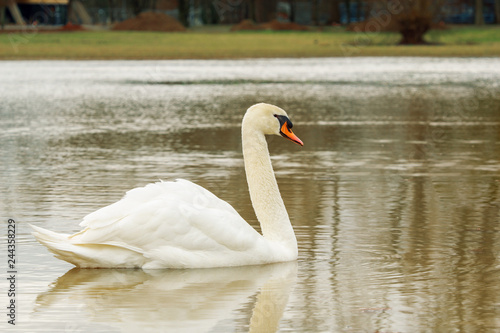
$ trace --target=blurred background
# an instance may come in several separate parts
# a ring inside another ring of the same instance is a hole
[[[136,0],[1,0],[0,51],[0,210],[6,231],[7,217],[16,221],[17,318],[15,329],[2,321],[0,331],[41,332],[388,332],[500,332],[500,0],[288,1],[226,0],[198,1]],[[299,245],[299,260],[284,264],[204,270],[78,270],[54,257],[31,236],[30,223],[61,233],[75,233],[83,216],[120,199],[129,190],[155,181],[185,178],[197,183],[232,205],[256,229],[261,230],[249,199],[241,150],[241,120],[246,109],[257,102],[274,103],[287,111],[294,124],[294,132],[305,142],[302,148],[278,137],[268,138],[273,166]],[[0,249],[7,254],[7,232],[1,231]],[[0,304],[8,304],[6,293],[0,294]]]
[[[129,19],[147,11],[165,14],[181,22],[184,27],[195,27],[207,25],[236,25],[248,19],[257,24],[269,22],[294,23],[302,25],[323,27],[339,25],[352,25],[351,28],[363,28],[362,22],[368,22],[385,10],[393,14],[401,14],[400,21],[417,22],[422,25],[465,24],[500,24],[500,0],[442,0],[432,1],[428,0],[408,1],[374,0],[296,0],[292,1],[236,0],[63,0],[2,0],[2,25],[11,24],[64,25],[68,23],[77,24],[109,26]],[[385,29],[397,29],[394,24]]]

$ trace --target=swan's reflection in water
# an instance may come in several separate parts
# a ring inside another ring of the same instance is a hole
[[[267,265],[226,268],[183,270],[137,270],[115,269],[72,269],[56,280],[53,287],[48,291],[38,295],[36,312],[49,311],[53,308],[59,308],[80,306],[86,322],[103,323],[122,332],[143,331],[208,332],[218,330],[231,331],[274,332],[278,329],[279,323],[297,276],[297,262],[290,262]],[[78,331],[78,325],[72,324],[72,330]]]

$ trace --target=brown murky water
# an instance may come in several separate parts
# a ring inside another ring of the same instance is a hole
[[[0,62],[0,107],[2,250],[7,263],[7,218],[16,219],[17,312],[15,328],[7,324],[6,309],[2,313],[2,329],[36,332],[134,332],[139,331],[214,332],[500,332],[500,59],[361,58],[354,59],[128,62]],[[29,223],[66,233],[78,231],[81,217],[120,198],[128,189],[161,179],[185,178],[200,184],[232,204],[254,227],[258,228],[246,188],[240,142],[240,120],[247,107],[261,101],[277,104],[289,112],[294,124],[294,131],[306,144],[302,148],[278,137],[268,138],[277,178],[299,242],[298,262],[252,267],[194,270],[147,271],[137,270],[78,270],[52,256],[30,236]],[[10,302],[6,292],[2,292],[2,309]]]

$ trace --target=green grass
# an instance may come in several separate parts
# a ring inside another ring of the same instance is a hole
[[[397,45],[400,36],[396,33],[360,33],[348,32],[342,29],[331,29],[321,32],[316,31],[306,32],[213,32],[193,31],[181,33],[97,31],[77,32],[44,32],[4,33],[0,34],[0,60],[15,59],[218,59],[286,57],[328,57],[351,56],[436,56],[465,57],[500,56],[500,26],[475,27],[469,26],[432,31],[426,37],[428,41],[438,45],[406,46]]]

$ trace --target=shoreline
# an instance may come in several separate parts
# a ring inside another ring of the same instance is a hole
[[[351,32],[341,28],[332,28],[322,31],[250,31],[228,32],[226,27],[219,27],[208,29],[192,29],[186,32],[159,32],[113,31],[102,29],[79,31],[58,31],[54,28],[46,31],[41,29],[10,30],[0,34],[0,60],[161,60],[184,59],[242,59],[356,57],[500,57],[500,26],[477,26],[451,27],[444,30],[432,30],[425,39],[431,44],[421,45],[398,45],[399,34],[394,32],[362,33]]]

